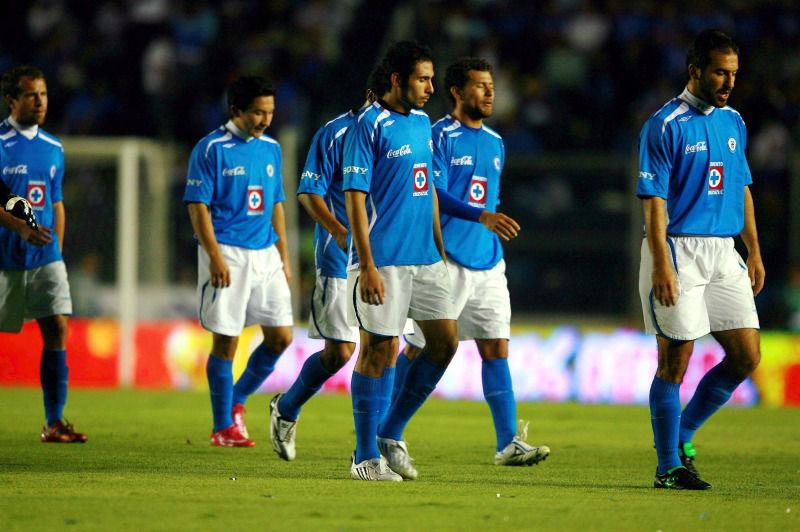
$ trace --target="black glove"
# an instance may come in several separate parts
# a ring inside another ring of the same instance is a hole
[[[15,217],[24,220],[26,224],[34,230],[38,230],[38,225],[32,208],[29,202],[20,196],[12,195],[4,205],[6,211]]]

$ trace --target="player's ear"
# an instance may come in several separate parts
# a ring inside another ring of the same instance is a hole
[[[390,76],[391,83],[393,87],[397,86],[398,87],[402,87],[402,85],[400,75],[398,72],[392,72]]]
[[[457,86],[453,85],[454,86],[451,86],[449,90],[451,95],[454,99],[455,101],[459,101],[459,99],[463,99],[463,95],[462,92]]]
[[[696,65],[690,64],[688,68],[689,69],[689,73],[690,79],[692,79],[696,80],[700,79],[700,70]]]

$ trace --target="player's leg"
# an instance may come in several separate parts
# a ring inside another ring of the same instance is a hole
[[[413,362],[422,351],[422,348],[416,346],[409,342],[403,347],[403,349],[398,355],[395,365],[395,373],[393,387],[391,395],[391,402],[395,401],[398,394],[404,385],[408,369]]]
[[[211,354],[209,356],[206,369],[214,424],[210,440],[210,445],[225,447],[251,447],[256,444],[238,430],[232,416],[233,376],[232,366],[238,344],[238,336],[231,336],[213,333]]]
[[[263,340],[253,351],[250,356],[246,368],[237,380],[233,390],[233,405],[244,405],[248,397],[260,387],[274,370],[277,361],[292,341],[292,327],[286,326],[275,327],[267,326],[262,326]]]

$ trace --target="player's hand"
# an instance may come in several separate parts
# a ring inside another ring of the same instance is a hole
[[[5,210],[15,217],[23,220],[32,229],[38,229],[38,225],[31,204],[25,199],[16,195],[12,195],[8,200],[4,206]]]
[[[377,269],[373,266],[362,270],[359,275],[359,290],[362,301],[370,305],[382,305],[384,301],[384,283]]]
[[[668,307],[676,305],[678,297],[677,281],[674,273],[672,269],[668,267],[666,268],[654,268],[652,278],[653,296],[662,305]]]
[[[344,251],[347,251],[347,233],[346,229],[345,231],[333,233],[332,235],[338,247]]]
[[[480,222],[488,229],[499,236],[503,241],[509,241],[517,236],[520,229],[519,224],[512,218],[502,213],[496,213],[484,210],[479,219]]]
[[[211,257],[210,265],[211,283],[214,288],[224,288],[230,286],[230,271],[224,258],[220,255]]]
[[[285,276],[287,283],[291,284],[291,281],[293,277],[293,275],[290,263],[286,260],[287,261],[283,261],[283,272]]]
[[[765,269],[760,255],[756,254],[757,255],[748,255],[748,258],[746,262],[749,276],[754,296],[758,295],[764,286],[765,280]]]
[[[51,232],[47,227],[39,226],[35,229],[27,225],[20,224],[20,227],[17,232],[23,240],[34,246],[41,247],[49,244],[52,240]]]

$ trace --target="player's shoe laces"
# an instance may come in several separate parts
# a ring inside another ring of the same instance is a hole
[[[404,479],[414,480],[418,477],[418,473],[412,463],[413,459],[409,456],[407,445],[405,441],[378,437],[377,442],[378,448],[381,454],[385,458],[389,468],[399,475]]]
[[[249,434],[244,420],[244,414],[246,413],[246,409],[244,405],[240,403],[236,403],[232,408],[232,417],[234,424],[245,438],[249,438]]]
[[[75,432],[72,424],[65,420],[59,421],[50,426],[43,426],[41,434],[41,441],[44,443],[84,443],[89,439],[86,434]]]
[[[546,459],[550,453],[550,448],[544,445],[536,447],[531,445],[526,442],[529,423],[519,419],[518,426],[518,433],[513,439],[502,451],[496,452],[494,460],[495,465],[516,466],[525,465],[532,466]]]
[[[663,474],[656,473],[654,481],[654,488],[661,488],[683,490],[707,490],[713,486],[693,474],[685,466],[678,466]]]
[[[694,464],[696,454],[696,450],[691,442],[687,442],[685,443],[679,443],[678,448],[678,452],[681,463],[687,469],[694,475],[700,479],[699,473]]]
[[[373,459],[365,460],[357,464],[355,462],[355,453],[352,453],[351,460],[350,475],[353,480],[382,481],[389,481],[402,482],[403,478],[398,474],[391,470],[383,456]]]
[[[274,451],[283,459],[287,461],[293,461],[296,455],[295,442],[296,427],[297,421],[291,421],[283,419],[280,415],[278,408],[278,401],[283,394],[278,393],[270,402],[270,437]]]
[[[254,447],[256,443],[240,433],[236,425],[231,425],[231,426],[216,432],[212,432],[210,439],[210,445],[224,447]]]

